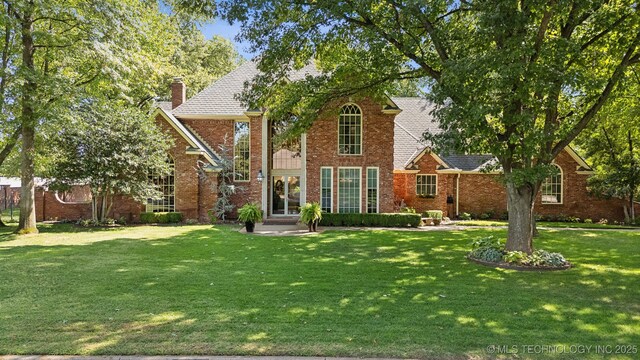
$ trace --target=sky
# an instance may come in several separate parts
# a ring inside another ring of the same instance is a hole
[[[232,41],[235,46],[237,51],[246,59],[250,59],[254,57],[254,54],[249,52],[249,46],[248,44],[236,41],[235,37],[239,34],[240,30],[239,24],[230,25],[230,24],[223,20],[215,19],[213,23],[198,26],[207,39],[211,38],[215,35],[219,35]]]

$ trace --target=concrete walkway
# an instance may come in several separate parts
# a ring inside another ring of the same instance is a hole
[[[58,356],[36,355],[23,355],[21,356],[13,355],[0,356],[0,360],[398,360],[400,359],[380,358],[376,359],[336,357],[310,357],[288,356]]]

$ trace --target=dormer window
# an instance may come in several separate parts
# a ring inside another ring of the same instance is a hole
[[[342,107],[339,118],[338,141],[338,154],[343,155],[362,155],[362,113],[359,107],[354,104],[347,104]]]

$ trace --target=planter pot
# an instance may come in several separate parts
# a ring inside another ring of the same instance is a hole
[[[254,232],[255,224],[254,222],[245,222],[245,226],[247,233],[252,233]]]
[[[313,222],[313,232],[317,232],[318,225],[319,221],[317,220]]]
[[[434,219],[432,218],[422,218],[423,224],[426,226],[432,226],[434,223]]]

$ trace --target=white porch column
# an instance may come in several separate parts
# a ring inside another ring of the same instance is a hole
[[[307,162],[307,145],[306,147],[307,139],[307,134],[303,133],[301,136],[301,187],[300,202],[300,206],[306,205],[307,181],[307,170],[306,166]]]
[[[271,175],[268,166],[268,133],[269,129],[267,116],[263,113],[262,120],[262,139],[261,143],[262,149],[262,173],[264,178],[262,182],[262,203],[263,219],[266,219],[268,212],[268,184],[271,180]]]

